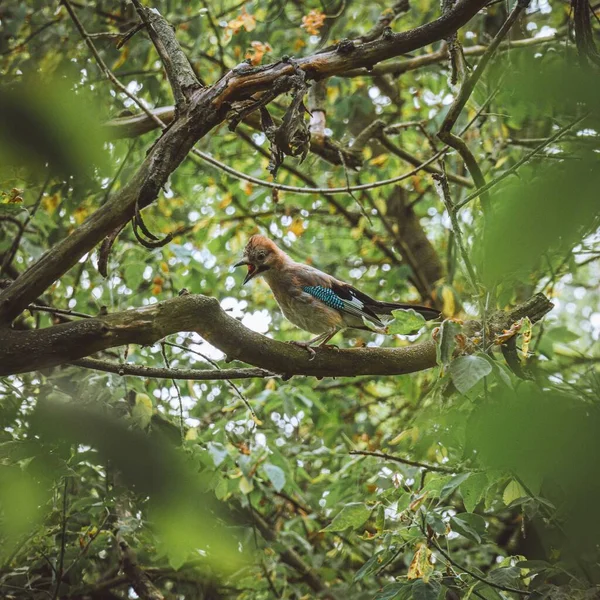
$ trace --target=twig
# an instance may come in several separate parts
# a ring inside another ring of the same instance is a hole
[[[449,467],[438,466],[411,460],[381,452],[373,452],[367,451],[351,450],[348,454],[353,455],[369,456],[403,464],[414,467],[425,469],[425,470],[439,472],[453,474],[458,472],[460,470]]]
[[[71,362],[74,366],[117,374],[121,376],[132,376],[165,379],[192,380],[223,380],[257,378],[278,378],[280,375],[258,368],[222,369],[207,369],[201,370],[197,369],[157,368],[131,364],[120,364],[89,358],[84,358]]]
[[[444,204],[448,213],[451,223],[453,233],[462,258],[468,273],[470,282],[474,290],[475,294],[479,297],[479,289],[477,283],[477,277],[473,266],[470,260],[463,240],[461,231],[457,216],[457,209],[452,202],[445,172],[445,165],[442,163],[443,174],[439,176],[434,174],[433,178],[435,182],[438,193]]]
[[[577,125],[587,117],[588,113],[560,129],[556,133],[539,144],[539,145],[499,176],[486,184],[455,205],[455,210],[458,211],[467,204],[478,197],[483,193],[494,187],[510,175],[517,171],[521,166],[527,162],[546,147],[556,141],[571,129]]]
[[[438,136],[442,141],[457,151],[467,167],[477,187],[481,188],[485,186],[485,178],[473,154],[464,140],[451,132],[453,128],[487,65],[501,42],[508,33],[519,16],[529,4],[529,0],[517,0],[510,14],[486,50],[471,76],[463,83],[457,96],[451,106],[440,128]],[[489,219],[489,196],[485,191],[481,196],[481,205],[484,212],[484,219]]]
[[[373,189],[397,183],[410,178],[437,160],[447,152],[448,148],[443,149],[422,163],[417,167],[408,172],[393,178],[378,181],[368,184],[328,188],[326,187],[307,187],[293,186],[271,182],[257,178],[239,171],[218,160],[206,153],[194,148],[192,152],[204,161],[237,178],[263,187],[301,194],[346,194],[349,192],[367,190]]]
[[[489,586],[500,590],[525,596],[529,596],[530,592],[507,586],[503,586],[481,576],[454,561],[440,546],[432,537],[431,542],[439,553],[455,567],[463,571],[475,579]]]
[[[80,21],[69,0],[61,0],[61,2],[66,8],[81,36],[90,50],[96,61],[100,69],[103,73],[115,87],[129,98],[154,122],[161,128],[165,128],[163,122],[133,94],[121,83],[108,67],[100,55],[92,40]]]
[[[176,393],[178,398],[180,423],[180,434],[182,444],[185,440],[185,430],[183,408],[183,403],[180,389],[175,379],[173,377],[171,381],[176,390]],[[166,354],[165,343],[160,344],[161,349],[161,353],[167,369],[170,369],[170,363],[168,358]]]
[[[62,309],[46,306],[42,306],[34,304],[31,304],[26,308],[31,311],[46,312],[52,314],[85,318],[93,318],[93,315],[88,314],[75,311],[68,309]]]
[[[0,276],[4,273],[13,260],[19,246],[20,241],[27,226],[31,221],[35,215],[40,205],[48,185],[51,179],[51,173],[48,174],[39,194],[31,210],[22,224],[20,222],[21,227],[9,249],[4,256],[4,258],[0,267]]]
[[[58,566],[56,570],[56,583],[52,599],[57,600],[59,594],[63,576],[63,571],[66,541],[66,534],[67,518],[66,514],[67,510],[68,487],[69,477],[64,478],[63,492],[62,513],[61,536],[61,542]]]
[[[195,350],[193,350],[185,346],[170,342],[165,342],[164,344],[182,349],[186,351],[194,353],[200,356],[205,360],[214,366],[218,371],[222,371],[221,367],[220,367],[216,361],[214,361],[207,356]],[[254,418],[257,419],[256,415],[249,402],[241,391],[230,379],[225,379],[238,396],[246,406]]]

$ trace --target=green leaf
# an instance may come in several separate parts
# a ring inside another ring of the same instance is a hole
[[[471,476],[471,472],[467,472],[455,476],[442,487],[440,494],[440,499],[445,499],[451,494],[466,480]]]
[[[153,412],[153,406],[151,398],[147,394],[137,393],[135,399],[135,404],[132,410],[132,418],[141,429],[145,429],[150,423]]]
[[[483,378],[491,373],[492,369],[492,365],[486,359],[479,356],[471,355],[469,356],[461,356],[456,359],[450,364],[449,371],[453,382],[456,388],[461,394],[465,394]]]
[[[413,600],[437,600],[438,597],[441,590],[441,584],[434,580],[425,583],[422,579],[417,579],[412,586],[412,596]]]
[[[355,529],[361,526],[369,517],[372,510],[363,503],[354,502],[356,503],[350,503],[343,507],[333,520],[323,531],[343,531],[349,528]]]
[[[393,583],[386,586],[374,596],[373,600],[410,600],[412,597],[412,591],[413,583],[400,583]]]
[[[217,467],[228,457],[228,453],[226,449],[221,443],[215,442],[209,442],[207,445],[207,449],[211,456],[216,467]]]
[[[523,497],[527,497],[527,493],[519,483],[519,482],[513,479],[509,483],[506,487],[503,493],[503,499],[504,503],[508,506],[514,501]]]
[[[483,497],[486,489],[489,485],[487,474],[483,472],[476,473],[471,473],[470,477],[465,480],[460,486],[460,492],[467,512],[471,513],[476,507]]]
[[[360,581],[365,577],[383,568],[393,560],[397,553],[396,550],[396,546],[390,546],[390,547],[375,553],[371,558],[366,561],[363,565],[356,573],[352,581]]]
[[[488,574],[488,578],[495,583],[507,587],[517,587],[521,581],[520,574],[520,569],[516,567],[499,567],[499,568],[492,570]]]
[[[440,327],[436,347],[436,357],[438,365],[445,367],[451,363],[454,351],[456,347],[456,336],[461,332],[462,328],[460,324],[455,321],[446,319],[443,322]]]
[[[451,518],[450,522],[452,530],[477,543],[481,543],[481,537],[486,533],[486,521],[479,515],[471,513],[461,513]]]
[[[424,325],[425,321],[424,317],[412,309],[406,310],[400,309],[391,311],[395,320],[388,325],[388,330],[389,334],[407,335],[416,333]]]
[[[284,471],[279,467],[273,464],[269,463],[264,463],[263,469],[268,478],[277,492],[281,491],[285,485],[286,479]]]

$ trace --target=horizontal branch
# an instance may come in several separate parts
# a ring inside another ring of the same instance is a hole
[[[439,50],[409,59],[404,59],[377,65],[369,70],[364,68],[348,71],[338,76],[349,78],[367,76],[375,77],[388,74],[395,76],[448,60],[448,52],[445,43]],[[550,35],[509,41],[500,45],[499,51],[506,51],[531,47],[559,40],[567,34],[566,28]],[[475,45],[463,47],[463,54],[467,57],[477,57],[483,55],[489,47],[485,45]]]
[[[139,308],[36,330],[22,330],[6,329],[2,332],[3,342],[0,348],[0,376],[27,372],[72,362],[106,349],[130,344],[151,345],[168,335],[180,332],[196,332],[208,342],[226,354],[228,360],[239,360],[265,370],[285,376],[302,375],[325,377],[368,375],[399,375],[427,369],[436,366],[436,347],[433,340],[398,348],[370,348],[348,349],[318,348],[313,359],[305,349],[269,338],[251,330],[225,312],[215,298],[199,295],[184,295],[167,301]],[[501,312],[490,317],[489,321],[493,326],[492,336],[507,328],[521,317],[528,316],[533,323],[543,317],[553,306],[541,293],[509,312]],[[476,322],[470,322],[475,329],[480,325]]]
[[[148,110],[150,114],[142,113],[112,119],[102,124],[108,139],[134,138],[161,127],[158,120],[168,126],[175,118],[175,106],[167,106]],[[353,169],[358,169],[362,164],[362,158],[357,158],[355,154],[343,146],[337,144],[329,137],[320,138],[312,137],[310,142],[309,150],[333,165],[344,165]],[[243,123],[257,130],[262,131],[259,115],[255,112],[243,119]],[[280,119],[273,117],[273,122],[277,127],[282,123]]]
[[[277,377],[277,374],[258,368],[220,369],[194,369],[160,368],[147,367],[140,365],[128,363],[116,363],[90,358],[83,358],[72,362],[72,364],[79,367],[117,374],[121,376],[133,376],[149,378],[185,380],[199,381],[204,380],[223,380],[257,378]]]
[[[438,465],[429,464],[411,460],[381,452],[375,452],[354,450],[349,452],[350,455],[356,455],[373,457],[382,459],[393,462],[396,462],[410,466],[430,471],[440,472],[452,474],[457,472],[457,469]]]
[[[321,79],[342,73],[355,68],[370,67],[379,62],[422,47],[445,38],[467,22],[486,4],[486,0],[459,0],[451,9],[434,21],[407,31],[386,36],[374,41],[358,45],[352,44],[299,59],[295,62],[283,61],[262,67],[253,68],[248,65],[232,70],[210,87],[196,90],[171,126],[149,151],[142,165],[126,184],[67,237],[45,254],[10,286],[0,292],[0,322],[10,322],[56,280],[71,268],[110,233],[130,220],[136,211],[152,203],[173,172],[188,154],[196,142],[225,120],[233,102],[249,99],[258,92],[274,89],[278,95],[289,91],[296,80],[294,74],[297,68],[303,69],[309,79]]]

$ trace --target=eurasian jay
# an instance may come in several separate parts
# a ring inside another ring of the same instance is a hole
[[[339,331],[346,328],[370,330],[365,321],[379,328],[386,327],[380,316],[389,316],[395,309],[413,309],[428,321],[440,317],[439,311],[424,306],[377,301],[352,286],[308,265],[296,262],[282,250],[271,240],[261,235],[253,235],[245,247],[243,258],[233,266],[247,265],[248,271],[244,279],[243,285],[260,274],[265,278],[283,314],[290,322],[304,330],[319,335],[307,342],[293,342],[305,348],[314,356],[314,351],[309,345],[319,342],[323,346]]]

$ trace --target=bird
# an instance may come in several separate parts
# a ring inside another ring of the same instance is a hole
[[[440,312],[435,309],[420,305],[377,301],[355,287],[309,265],[296,262],[270,239],[257,233],[250,238],[244,250],[243,257],[233,267],[248,266],[247,273],[243,281],[244,285],[259,275],[265,278],[283,314],[291,323],[304,330],[317,335],[307,342],[290,342],[307,349],[313,360],[315,353],[312,344],[325,345],[336,333],[347,328],[374,331],[368,325],[384,329],[386,317],[390,318],[395,309],[413,309],[427,320],[440,318]]]

